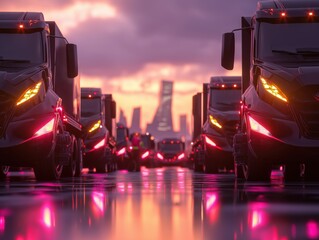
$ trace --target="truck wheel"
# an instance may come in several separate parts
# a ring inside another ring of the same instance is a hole
[[[0,179],[4,179],[7,175],[9,171],[10,167],[8,166],[0,166],[0,170],[1,168],[0,173]]]
[[[107,158],[106,153],[98,162],[96,166],[96,173],[107,173],[109,170],[107,160]]]
[[[77,139],[76,141],[76,145],[75,154],[76,164],[75,177],[80,177],[82,173],[83,165],[83,161],[82,144],[82,139]]]
[[[319,180],[319,165],[318,161],[311,161],[306,163],[305,168],[304,179],[307,181],[315,181]]]
[[[35,176],[37,180],[56,180],[60,179],[62,173],[63,167],[58,161],[59,160],[55,158],[55,153],[56,152],[52,151],[51,152],[47,158],[42,161],[41,161],[36,165],[33,167]]]
[[[286,164],[284,170],[284,177],[285,181],[295,181],[300,180],[301,172],[301,167],[299,163],[289,163],[291,164]]]
[[[206,173],[217,174],[219,169],[219,160],[217,156],[214,156],[210,157],[206,151],[204,155],[204,160],[203,171]]]
[[[247,158],[247,135],[243,133],[238,133],[234,135],[233,140],[233,155],[234,167],[235,175],[237,179],[245,179],[244,169],[243,167],[243,163],[245,163]]]
[[[266,163],[262,159],[258,159],[254,157],[251,151],[248,146],[247,153],[247,163],[243,165],[243,170],[245,177],[246,181],[268,181],[270,180],[270,176],[271,170],[270,165]]]
[[[75,176],[76,168],[76,152],[77,144],[75,138],[73,138],[72,142],[71,151],[72,153],[69,159],[69,165],[64,166],[63,168],[62,177],[73,177]]]

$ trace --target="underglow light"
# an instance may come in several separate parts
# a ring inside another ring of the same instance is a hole
[[[124,146],[122,149],[121,149],[117,152],[117,156],[122,155],[126,152],[126,150]]]
[[[102,140],[95,145],[94,148],[95,149],[97,149],[104,146],[105,144],[105,139]]]
[[[34,135],[34,136],[38,137],[45,134],[52,132],[53,130],[55,119],[53,118],[43,126],[37,131],[36,132]]]
[[[214,147],[218,146],[215,144],[217,143],[215,143],[210,139],[206,136],[205,137],[205,142],[210,145]]]
[[[159,153],[157,153],[157,158],[161,159],[162,160],[165,158]]]
[[[42,82],[38,82],[38,83],[31,87],[26,90],[21,96],[18,100],[16,104],[17,106],[20,105],[25,102],[29,100],[35,96],[36,96],[39,91],[39,90],[41,86]]]
[[[184,158],[185,156],[185,154],[183,153],[178,156],[178,160],[180,160]]]
[[[248,116],[250,127],[253,131],[260,133],[267,136],[271,136],[271,133],[264,127],[254,119],[250,116]]]
[[[141,158],[143,159],[149,156],[149,151],[146,151],[146,152],[142,154]]]
[[[267,80],[261,77],[260,79],[263,86],[267,92],[268,92],[279,99],[285,102],[288,102],[287,98],[279,88],[275,85],[271,83],[267,82]]]
[[[0,216],[0,232],[3,232],[5,229],[5,217],[4,216]]]

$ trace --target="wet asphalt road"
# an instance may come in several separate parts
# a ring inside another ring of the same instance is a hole
[[[123,170],[106,174],[96,174],[84,172],[82,178],[64,179],[58,182],[36,182],[32,171],[10,172],[6,180],[0,183],[0,239],[28,240],[45,239],[95,239],[127,239],[131,240],[158,239],[280,239],[319,239],[319,182],[307,183],[302,182],[284,183],[279,172],[274,173],[271,182],[259,182],[253,183],[237,182],[232,174],[223,173],[217,175],[198,173],[186,168],[170,167],[166,168],[150,169],[142,168],[142,172],[128,172]]]

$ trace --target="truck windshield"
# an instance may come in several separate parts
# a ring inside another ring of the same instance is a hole
[[[181,143],[159,143],[158,148],[159,151],[164,152],[176,152],[176,153],[180,152],[184,150],[183,148],[183,144]]]
[[[44,58],[42,38],[41,32],[35,32],[31,33],[0,33],[0,62],[1,66],[5,66],[8,64],[12,65],[12,63],[32,63],[39,64],[44,62]]]
[[[102,113],[101,112],[101,103],[99,98],[82,98],[81,101],[81,113],[82,117],[88,117]]]
[[[319,22],[293,23],[275,23],[261,22],[259,26],[257,56],[261,61],[278,62],[316,62],[317,65],[319,61],[319,35],[318,31],[319,27]]]
[[[238,90],[232,89],[223,89],[225,90],[217,89],[210,89],[210,100],[209,104],[211,109],[212,108],[221,111],[236,111],[240,109],[240,107],[241,91],[237,89]]]

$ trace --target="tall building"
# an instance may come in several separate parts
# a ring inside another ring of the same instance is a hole
[[[120,114],[118,123],[123,124],[125,126],[127,126],[127,120],[125,114],[124,116],[124,112],[123,109],[120,109]]]
[[[147,132],[150,132],[155,138],[160,139],[167,137],[173,137],[177,136],[173,129],[172,118],[172,102],[173,86],[173,82],[171,81],[163,80],[161,84],[161,87],[159,97],[159,105],[157,109],[156,113],[153,119],[153,122],[147,125]]]
[[[133,109],[132,121],[130,129],[131,134],[132,133],[137,132],[141,132],[141,120],[140,122],[141,118],[141,107],[137,107]]]
[[[178,134],[178,136],[185,139],[186,140],[190,139],[189,127],[188,126],[187,119],[187,115],[185,114],[183,114],[179,116],[180,118],[179,117],[180,126],[180,130]]]

